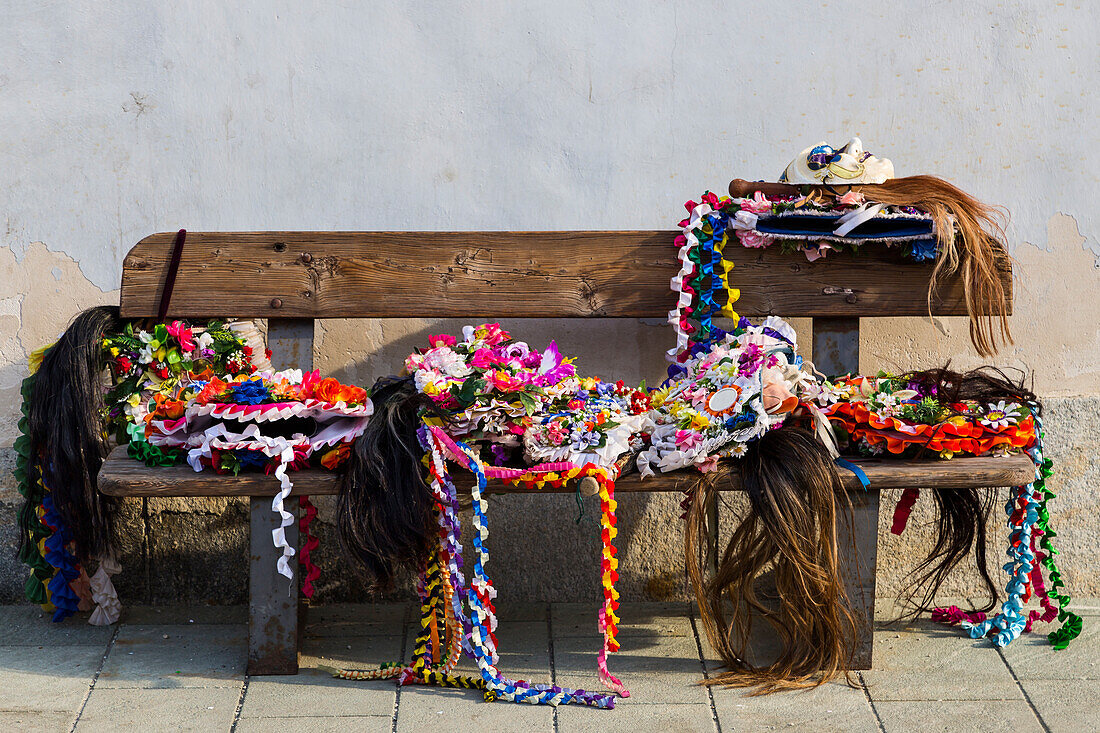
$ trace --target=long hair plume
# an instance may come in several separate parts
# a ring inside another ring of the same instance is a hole
[[[1007,320],[1011,295],[1006,291],[1001,278],[1011,262],[1004,229],[1006,217],[1002,209],[981,202],[942,178],[929,175],[917,175],[887,180],[880,184],[815,186],[808,195],[811,200],[834,199],[849,191],[859,191],[869,201],[894,206],[916,207],[931,215],[936,231],[938,255],[931,277],[928,298],[929,311],[940,279],[961,269],[968,315],[971,342],[981,357],[992,357],[1000,345],[1013,343]],[[735,198],[749,196],[759,190],[768,195],[799,196],[806,186],[784,183],[759,183],[736,179],[730,183],[729,194]]]
[[[975,610],[988,611],[996,604],[999,594],[997,585],[992,578],[987,551],[988,521],[997,500],[995,488],[938,488],[933,493],[937,507],[933,545],[927,554],[911,573],[911,581],[900,591],[897,599],[909,616],[934,609],[936,595],[950,573],[973,553],[977,571],[987,596],[986,603]],[[900,376],[899,380],[917,386],[923,394],[934,394],[943,405],[971,401],[987,404],[1003,400],[1027,405],[1040,416],[1042,408],[1035,394],[1025,386],[1023,372],[1016,379],[996,367],[982,367],[963,373],[954,371],[947,367],[913,372]]]
[[[928,296],[929,308],[939,279],[961,269],[967,308],[970,318],[969,329],[971,341],[980,356],[989,357],[995,355],[1000,344],[1013,343],[1008,324],[1010,298],[1003,285],[1000,274],[1010,265],[1004,229],[1005,217],[1001,210],[979,201],[952,184],[936,176],[918,175],[888,180],[881,184],[865,188],[864,192],[868,199],[888,205],[913,206],[929,213],[935,224],[939,253],[932,274]]]
[[[53,506],[70,531],[77,560],[103,558],[113,555],[115,500],[98,492],[97,474],[109,450],[103,396],[107,385],[104,380],[105,364],[102,353],[104,335],[120,326],[118,307],[102,306],[86,310],[79,315],[44,356],[36,374],[27,412],[28,478],[33,485],[40,475],[51,496]],[[19,513],[21,524],[21,555],[32,535],[27,522],[36,517],[34,507],[25,507]]]
[[[435,412],[431,400],[418,392],[411,378],[383,378],[375,384],[371,396],[375,411],[364,432],[356,441],[339,483],[337,524],[342,547],[364,570],[373,587],[382,590],[391,589],[397,571],[403,567],[419,571],[427,562],[437,530],[433,512],[434,502],[422,462],[424,453],[417,436],[423,410]]]
[[[685,532],[686,566],[708,640],[728,669],[709,678],[705,684],[755,688],[754,694],[765,694],[784,689],[815,686],[848,669],[854,651],[855,625],[840,577],[836,521],[845,518],[851,523],[851,509],[843,483],[827,450],[808,432],[797,427],[770,431],[753,443],[739,463],[742,486],[751,507],[734,530],[712,577],[708,577],[705,537],[708,526],[706,506],[717,490],[717,484],[733,470],[727,467],[703,476],[696,485]],[[748,659],[753,616],[763,617],[775,630],[784,646],[778,657],[768,664],[757,665]],[[764,603],[753,586],[760,574],[769,567],[774,574],[779,605]]]

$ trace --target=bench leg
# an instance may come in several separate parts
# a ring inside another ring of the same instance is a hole
[[[292,582],[277,572],[276,563],[282,553],[273,545],[272,530],[278,526],[279,516],[271,510],[271,497],[251,497],[250,502],[249,617],[249,644],[247,674],[253,675],[298,674],[298,574]],[[285,529],[287,541],[294,547],[298,547],[298,525],[294,523]],[[296,500],[287,500],[288,511],[295,511]]]
[[[873,633],[875,606],[879,496],[878,491],[854,491],[849,494],[852,502],[852,524],[850,529],[845,521],[838,521],[838,545],[843,579],[856,626],[855,649],[851,669],[863,670],[872,668]]]

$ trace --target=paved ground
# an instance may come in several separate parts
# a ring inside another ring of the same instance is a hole
[[[597,729],[604,732],[773,730],[918,731],[1083,731],[1100,729],[1100,666],[1100,602],[1078,601],[1077,609],[1087,614],[1085,634],[1067,652],[1054,653],[1041,637],[1026,637],[1002,652],[925,621],[911,625],[880,623],[875,638],[875,669],[859,674],[857,689],[833,683],[811,691],[752,698],[736,690],[710,689],[692,684],[714,666],[687,605],[623,604],[622,651],[611,658],[611,666],[634,693],[611,711],[484,703],[476,691],[394,686],[392,682],[337,681],[316,669],[318,664],[370,667],[382,661],[408,658],[415,609],[399,605],[325,607],[311,610],[300,675],[292,677],[245,677],[246,630],[244,608],[131,608],[116,628],[98,628],[74,621],[51,625],[35,607],[0,607],[0,731],[113,731],[117,730],[290,731],[567,731]],[[596,690],[594,607],[556,603],[503,609],[499,634],[503,671],[521,678]]]

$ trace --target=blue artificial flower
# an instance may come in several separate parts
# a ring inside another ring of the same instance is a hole
[[[936,259],[937,251],[935,242],[931,240],[916,240],[911,243],[910,248],[910,256],[917,262]]]
[[[259,378],[242,382],[233,386],[232,391],[231,401],[240,404],[245,404],[254,405],[263,403],[271,400],[271,395],[267,388]]]
[[[264,468],[270,459],[262,451],[242,449],[233,452],[242,469],[247,468]]]

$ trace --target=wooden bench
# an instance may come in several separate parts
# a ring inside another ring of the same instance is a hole
[[[421,233],[325,232],[188,233],[172,298],[171,318],[199,319],[228,316],[267,319],[274,367],[311,369],[315,318],[442,317],[504,321],[515,317],[664,319],[674,302],[668,281],[678,270],[673,230],[625,232],[425,232]],[[784,255],[776,248],[759,251],[730,246],[723,254],[735,264],[730,280],[742,290],[736,311],[747,316],[813,317],[813,359],[818,368],[831,376],[858,371],[859,318],[880,316],[928,316],[927,289],[931,267],[867,247],[859,256],[836,256],[810,263],[799,255]],[[110,456],[99,474],[99,489],[107,495],[132,497],[247,496],[251,499],[249,674],[296,674],[300,605],[276,570],[277,553],[270,536],[277,519],[269,504],[279,485],[273,477],[246,474],[234,478],[190,471],[189,467],[149,468],[128,458],[121,447]],[[1029,457],[959,458],[949,461],[856,460],[871,481],[868,492],[850,478],[854,508],[853,536],[841,536],[841,545],[858,549],[845,557],[845,583],[859,620],[856,670],[871,667],[879,492],[914,487],[1007,486],[1029,482],[1035,472]],[[142,239],[125,258],[121,290],[121,314],[127,318],[156,316],[175,233],[162,233]],[[640,481],[635,474],[616,482],[616,492],[680,491],[693,475],[684,472]],[[966,315],[960,279],[944,279],[931,309],[935,315]],[[294,495],[335,494],[335,475],[311,469],[294,475]],[[489,489],[500,494],[518,491],[498,483]],[[287,528],[288,541],[297,544],[297,526]],[[664,350],[674,337],[670,328],[667,340],[653,346]],[[1005,287],[1011,288],[1011,272],[1004,272]]]

